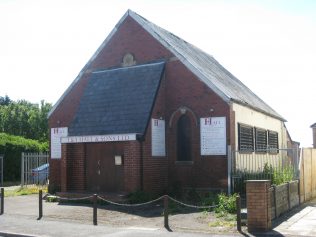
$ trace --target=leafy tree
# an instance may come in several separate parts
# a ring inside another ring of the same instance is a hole
[[[16,102],[10,100],[8,96],[0,97],[0,132],[2,132],[31,139],[38,140],[43,142],[48,140],[48,124],[47,115],[52,106],[50,103],[46,103],[43,99],[40,104],[41,105],[31,103],[25,100],[20,100]]]
[[[0,96],[0,105],[7,105],[11,103],[11,102],[10,98],[6,95],[4,97]]]

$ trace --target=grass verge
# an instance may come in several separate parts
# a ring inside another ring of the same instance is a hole
[[[43,192],[47,192],[47,186],[40,186],[30,185],[32,186],[17,187],[12,189],[10,188],[4,188],[4,195],[5,197],[16,196],[27,195],[34,194],[38,194],[39,192],[39,190],[43,190]]]

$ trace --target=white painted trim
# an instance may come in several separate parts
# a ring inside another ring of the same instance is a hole
[[[98,143],[111,142],[129,141],[133,141],[136,140],[136,134],[108,134],[106,135],[98,135],[78,136],[74,136],[62,137],[61,139],[61,143],[65,144],[66,143],[95,143],[100,142]]]
[[[227,187],[227,189],[228,187],[227,192],[229,196],[231,194],[232,186],[232,181],[231,183],[232,179],[231,177],[232,167],[232,152],[231,145],[228,145],[227,148],[227,154],[228,152],[227,159]]]

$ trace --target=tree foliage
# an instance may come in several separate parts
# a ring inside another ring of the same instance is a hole
[[[7,95],[3,97],[1,95],[0,98],[0,105],[7,105],[11,103],[11,100],[10,99]]]
[[[6,97],[0,97],[0,132],[23,137],[36,140],[43,142],[48,140],[48,124],[47,115],[52,106],[50,103],[46,103],[43,99],[40,104],[41,105],[31,103],[25,100],[11,101],[9,97],[5,96]]]
[[[43,152],[48,151],[48,142],[41,143],[35,140],[27,139],[19,136],[15,136],[3,133],[0,133],[0,154],[4,154],[4,181],[16,181],[21,179],[21,152]]]

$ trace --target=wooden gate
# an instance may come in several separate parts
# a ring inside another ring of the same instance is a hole
[[[302,148],[301,154],[300,171],[300,194],[301,202],[304,202],[316,197],[316,149],[308,148]]]

